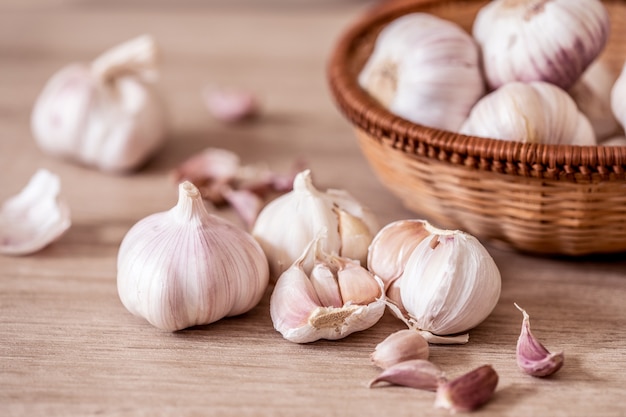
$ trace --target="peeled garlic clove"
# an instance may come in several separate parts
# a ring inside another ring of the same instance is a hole
[[[484,94],[484,85],[480,67],[478,47],[472,38],[460,27],[454,23],[425,13],[413,13],[401,17],[388,24],[378,36],[373,52],[359,75],[358,81],[361,86],[390,111],[410,121],[427,126],[454,131],[458,129],[467,116],[472,106]]]
[[[614,84],[611,91],[611,107],[613,114],[624,129],[626,129],[626,62],[623,67],[622,71],[618,78]]]
[[[510,82],[519,81],[545,81],[565,89],[569,88],[576,82],[587,67],[600,53],[605,46],[609,33],[609,14],[600,0],[582,0],[578,1],[564,0],[494,0],[485,5],[476,16],[473,27],[473,35],[482,48],[483,65],[488,83],[494,89]]]
[[[564,356],[563,352],[555,353],[550,353],[534,336],[531,332],[530,327],[529,316],[526,311],[515,304],[515,306],[523,313],[523,320],[521,333],[518,339],[516,351],[517,364],[522,371],[532,376],[539,377],[543,377],[551,375],[558,371],[562,366],[564,362]]]
[[[378,376],[370,382],[369,387],[372,387],[380,382],[386,382],[392,384],[430,391],[437,391],[438,386],[447,382],[443,371],[436,365],[424,359],[415,359],[397,363],[387,368]]]
[[[367,264],[369,269],[384,282],[387,288],[402,275],[408,258],[416,246],[431,233],[425,227],[426,222],[422,220],[400,220],[391,223],[382,228],[376,235],[369,246]]]
[[[428,359],[429,353],[429,347],[428,343],[424,337],[414,330],[409,329],[405,329],[396,332],[387,337],[386,339],[377,345],[374,351],[371,355],[371,359],[374,364],[380,368],[385,369],[389,368],[401,362],[419,359],[423,360]]]
[[[476,369],[451,381],[439,385],[436,394],[435,407],[447,409],[454,413],[457,412],[470,412],[475,410],[486,403],[493,395],[498,383],[498,376],[495,370],[489,365],[484,365]]]
[[[246,312],[256,306],[263,296],[269,280],[269,270],[266,259],[259,245],[250,235],[224,220],[208,212],[197,188],[190,181],[179,184],[179,200],[175,207],[168,211],[154,214],[141,220],[128,231],[119,248],[117,281],[118,293],[123,305],[133,314],[144,318],[154,326],[165,330],[174,331],[197,325],[209,324],[227,316],[235,316]]]
[[[45,152],[106,171],[123,172],[138,168],[161,147],[165,139],[166,129],[166,112],[160,97],[153,84],[156,67],[156,44],[150,36],[144,36],[132,40],[104,53],[91,64],[75,64],[65,67],[51,77],[36,101],[31,118],[31,127],[37,143]]]
[[[598,141],[604,140],[619,131],[619,124],[612,113],[610,100],[612,87],[617,78],[606,65],[598,60],[590,65],[581,78],[568,92],[576,103],[580,111],[587,117],[591,124]]]
[[[26,186],[20,193],[6,200],[0,207],[0,254],[11,255],[24,255],[36,252],[58,239],[68,230],[71,224],[69,207],[60,197],[61,183],[59,177],[44,169],[40,169],[35,173]]]
[[[553,85],[543,82],[535,82],[527,83],[511,82],[482,98],[474,107],[460,130],[462,134],[498,139],[531,143],[580,145],[596,145],[596,140],[593,129],[588,119],[580,112],[572,98],[564,91]]]
[[[309,169],[296,175],[292,191],[277,198],[264,207],[258,217],[252,232],[265,252],[269,261],[271,273],[274,280],[299,258],[309,243],[323,230],[327,231],[325,238],[321,242],[322,250],[327,253],[343,256],[345,252],[357,259],[365,259],[367,246],[363,244],[363,240],[371,239],[377,230],[372,230],[374,222],[369,218],[370,212],[359,205],[354,198],[345,192],[321,192],[314,187]],[[356,228],[352,226],[347,228],[342,223],[342,219],[338,213],[342,210],[362,221],[369,229],[366,235],[361,224]],[[363,253],[354,251],[358,247]]]
[[[409,320],[417,329],[441,336],[451,335],[468,331],[486,319],[495,307],[499,299],[501,287],[501,278],[497,265],[484,247],[475,237],[460,231],[443,230],[427,225],[432,236],[422,241],[410,255],[400,281],[400,293],[403,305],[409,315]]]
[[[234,123],[253,118],[258,115],[260,108],[258,100],[254,94],[250,92],[241,90],[232,90],[217,88],[206,88],[203,92],[203,97],[207,108],[211,115],[218,120],[229,123]]]

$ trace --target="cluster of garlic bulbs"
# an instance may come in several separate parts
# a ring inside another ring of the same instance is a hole
[[[600,0],[492,0],[480,9],[473,23],[471,36],[451,22],[423,13],[405,15],[388,24],[378,36],[374,50],[358,77],[360,85],[393,113],[418,124],[480,137],[535,143],[581,145],[622,144],[625,139],[621,137],[609,139],[623,131],[626,115],[625,94],[616,92],[619,88],[614,75],[598,59],[609,37],[610,23],[608,12]],[[486,96],[483,85],[489,87]]]

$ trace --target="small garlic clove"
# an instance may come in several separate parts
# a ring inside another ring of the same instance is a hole
[[[475,410],[483,405],[490,400],[494,393],[498,383],[498,376],[495,370],[489,365],[484,365],[476,369],[453,380],[443,383],[438,386],[436,394],[435,407],[447,409],[454,413],[457,412],[470,412]]]
[[[516,307],[522,312],[523,316],[522,330],[517,342],[516,355],[517,363],[520,369],[527,374],[536,377],[545,377],[553,374],[561,368],[564,362],[564,356],[563,352],[555,353],[551,353],[535,338],[530,329],[530,325],[529,316],[526,311],[515,304]]]
[[[400,288],[400,278],[391,283],[386,292],[386,297],[389,302],[396,306],[398,310],[399,316],[398,318],[407,317],[408,313],[404,307],[402,303]],[[394,314],[396,314],[393,310]]]
[[[203,92],[204,101],[207,109],[214,118],[220,121],[228,123],[235,123],[251,119],[259,115],[260,109],[259,99],[252,92],[241,90],[232,90],[219,88],[207,87]]]
[[[343,258],[336,258],[338,265],[337,277],[342,299],[344,304],[348,303],[360,305],[365,305],[373,302],[381,296],[381,292],[380,287],[375,279],[368,270],[362,267],[357,263],[352,261],[348,261]]]
[[[416,359],[428,359],[429,353],[429,345],[425,338],[416,331],[411,329],[405,329],[396,332],[390,335],[383,341],[376,346],[374,351],[370,357],[373,363],[380,368],[385,369],[389,368],[399,363]]]
[[[368,248],[372,240],[373,236],[370,230],[363,220],[350,214],[346,211],[341,209],[337,209],[339,224],[339,231],[341,239],[341,246],[340,255],[347,258],[356,259],[365,265]]]
[[[413,359],[397,363],[381,372],[377,377],[370,382],[369,386],[370,388],[381,382],[423,390],[436,392],[439,386],[447,382],[444,372],[438,366],[427,360],[423,359]]]
[[[226,183],[235,178],[241,166],[241,162],[239,156],[235,153],[229,150],[217,148],[207,148],[201,152],[190,157],[180,164],[171,174],[172,180],[177,183],[187,180],[199,186],[206,182],[219,182]]]
[[[24,255],[36,252],[58,239],[68,230],[71,224],[69,208],[64,200],[60,198],[61,184],[59,177],[44,169],[40,169],[35,173],[26,186],[20,193],[6,200],[0,207],[0,254],[11,255]]]
[[[339,308],[344,304],[341,295],[338,283],[334,275],[329,266],[324,263],[316,263],[312,270],[310,279],[320,301],[322,306],[327,307],[334,307]]]

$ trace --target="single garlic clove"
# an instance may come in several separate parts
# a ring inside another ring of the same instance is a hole
[[[204,183],[213,181],[227,183],[236,177],[241,167],[241,162],[239,156],[235,153],[229,150],[217,148],[207,148],[201,152],[190,157],[178,166],[171,174],[172,180],[178,183],[182,181],[187,180],[198,186]]]
[[[398,308],[398,318],[407,317],[408,313],[404,307],[402,303],[400,288],[400,284],[401,280],[397,279],[391,283],[386,292],[386,296],[387,300]]]
[[[373,239],[369,247],[367,263],[368,269],[382,280],[387,288],[402,275],[405,266],[409,256],[416,246],[431,233],[424,226],[428,223],[423,220],[400,220],[388,224],[379,231]]]
[[[532,376],[539,377],[545,377],[553,374],[561,368],[564,362],[564,356],[563,352],[555,353],[551,353],[535,338],[530,329],[530,325],[529,316],[526,311],[515,304],[515,306],[523,313],[523,320],[521,333],[518,339],[516,351],[517,364],[522,371]]]
[[[251,119],[259,115],[260,109],[260,105],[256,96],[252,92],[241,90],[232,90],[220,88],[208,87],[203,92],[203,96],[206,107],[211,115],[217,120],[228,123],[235,123]]]
[[[381,296],[381,291],[378,283],[368,270],[362,267],[356,262],[342,258],[335,258],[339,266],[337,272],[337,279],[340,290],[342,300],[347,303],[362,305],[370,304]]]
[[[613,114],[623,128],[626,129],[626,63],[625,63],[620,74],[618,78],[615,82],[612,88],[611,93],[611,107]]]
[[[481,47],[485,76],[490,87],[495,89],[507,83],[517,81],[545,81],[565,89],[569,88],[576,82],[587,67],[603,50],[609,35],[609,14],[600,0],[581,0],[577,1],[565,0],[540,1],[536,0],[496,0],[487,3],[478,13],[473,23],[473,35]]]
[[[389,368],[399,363],[416,359],[428,359],[429,353],[429,345],[425,338],[416,331],[409,329],[405,329],[396,332],[390,335],[383,341],[377,345],[374,351],[370,356],[373,363],[380,368],[385,369]]]
[[[316,263],[312,270],[310,280],[320,301],[322,306],[327,307],[342,307],[343,303],[339,287],[339,284],[329,266],[324,263]]]
[[[381,382],[429,391],[437,391],[438,386],[447,382],[445,375],[439,367],[431,362],[424,359],[413,359],[397,363],[387,368],[368,384],[370,388]]]
[[[460,129],[462,134],[505,140],[533,143],[581,145],[596,145],[595,133],[587,117],[580,112],[572,98],[564,91],[553,85],[543,82],[533,82],[529,83],[511,82],[482,98],[473,108],[468,118]]]
[[[0,254],[11,255],[25,255],[39,251],[62,236],[69,228],[71,224],[69,208],[64,200],[60,198],[61,184],[59,177],[44,169],[40,169],[35,173],[26,186],[20,193],[6,200],[0,207]]]
[[[476,369],[453,380],[443,383],[438,386],[436,394],[435,407],[447,409],[454,413],[457,412],[470,412],[475,410],[483,405],[490,400],[494,393],[498,383],[498,376],[495,370],[489,365],[484,365]]]
[[[370,230],[363,220],[350,214],[346,211],[341,209],[337,209],[339,224],[339,231],[341,239],[341,246],[340,255],[347,258],[355,259],[364,264],[365,264],[368,247],[372,240],[373,236]]]

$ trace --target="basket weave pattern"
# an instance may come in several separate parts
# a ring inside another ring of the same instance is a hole
[[[469,31],[477,11],[486,1],[413,1],[390,2],[368,14],[350,28],[337,45],[331,58],[328,70],[330,86],[338,106],[355,128],[362,151],[381,181],[411,209],[441,227],[464,230],[484,240],[502,241],[519,250],[536,253],[575,255],[626,251],[626,147],[578,146],[529,144],[467,136],[417,125],[393,115],[376,102],[358,86],[357,77],[371,51],[377,35],[388,22],[404,14],[412,12],[426,12],[454,21]],[[618,74],[626,58],[626,1],[605,2],[611,17],[611,38],[601,58]]]

